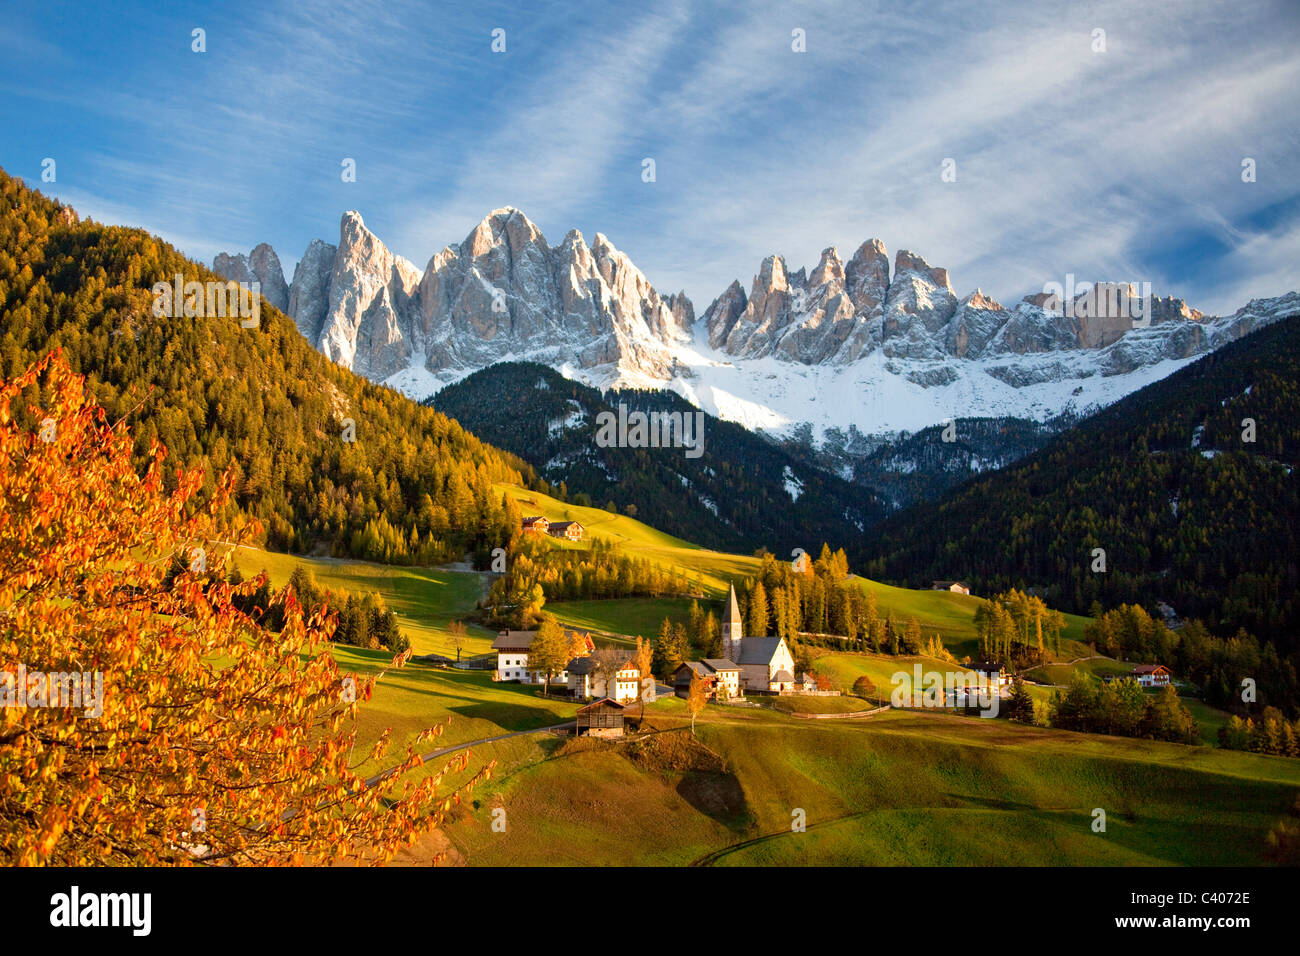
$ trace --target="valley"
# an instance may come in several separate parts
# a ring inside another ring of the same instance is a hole
[[[112,577],[124,561],[162,612],[119,623],[114,638],[131,661],[132,627],[162,628],[167,641],[196,640],[214,627],[225,642],[154,666],[198,668],[200,684],[243,675],[245,653],[285,647],[277,666],[314,683],[309,693],[276,693],[293,717],[273,726],[244,709],[235,718],[252,755],[268,733],[308,769],[279,782],[293,792],[337,774],[357,802],[400,778],[449,792],[415,842],[384,833],[344,853],[344,861],[489,865],[1252,865],[1287,861],[1299,770],[1294,757],[1296,689],[1287,582],[1295,542],[1276,534],[1268,554],[1243,529],[1293,514],[1295,318],[1285,297],[1231,324],[1230,341],[1182,369],[1143,365],[1152,382],[1102,413],[1054,419],[1050,435],[1015,419],[958,417],[974,478],[868,492],[814,461],[822,449],[781,443],[711,417],[698,460],[673,449],[600,447],[586,428],[612,406],[687,411],[671,388],[593,390],[539,363],[492,363],[420,405],[329,360],[269,298],[255,330],[225,316],[153,316],[162,327],[142,326],[156,277],[214,275],[142,231],[99,226],[5,178],[4,324],[0,355],[11,390],[65,403],[51,432],[31,408],[4,419],[6,448],[32,449],[30,434],[98,434],[115,469],[148,469],[156,439],[192,474],[135,486],[135,496],[186,495],[223,531],[206,545],[231,560],[182,564],[174,551],[137,565],[158,532],[145,536],[97,572]],[[998,690],[998,718],[975,716],[963,707],[893,704],[896,676],[979,674]],[[1184,564],[1181,591],[1153,587],[1152,544],[1190,554],[1185,536],[1234,561]],[[939,431],[878,445],[877,471],[934,470]],[[567,691],[607,666],[676,690],[641,704],[606,675],[604,697]],[[1060,540],[1111,547],[1112,576],[1088,580],[1067,562]],[[516,672],[542,632],[563,635],[547,675],[503,678],[510,657]],[[568,733],[597,707],[617,711],[617,737]],[[352,236],[413,289],[415,273],[387,259],[357,219]],[[98,402],[123,432],[85,433],[86,410]],[[1121,474],[1122,498],[1102,494],[1135,447],[1150,451],[1141,467]],[[101,508],[59,527],[73,540],[114,514]],[[1256,418],[1259,453],[1233,447],[1240,417]],[[184,811],[166,775],[148,781],[171,814]],[[13,470],[13,509],[28,508],[27,470]],[[675,298],[660,318],[682,333],[686,305]],[[1257,677],[1261,699],[1236,703],[1234,687]],[[341,706],[327,724],[312,724],[299,709]],[[297,607],[302,581],[332,603]],[[51,485],[70,503],[80,485],[63,475]],[[24,455],[55,473],[68,462]],[[1266,473],[1267,497],[1243,496]],[[375,828],[411,809],[366,817]],[[737,670],[745,693],[721,692]],[[496,249],[494,226],[475,240]]]

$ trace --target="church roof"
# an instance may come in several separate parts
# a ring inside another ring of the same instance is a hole
[[[782,641],[780,637],[747,637],[732,645],[732,659],[739,665],[759,664],[766,665],[770,663]]]
[[[772,679],[775,682],[793,682],[794,679],[792,674],[788,671],[783,669],[776,672]]]
[[[734,585],[730,585],[728,604],[722,620],[722,624],[737,624],[741,622],[741,618],[738,606]]]

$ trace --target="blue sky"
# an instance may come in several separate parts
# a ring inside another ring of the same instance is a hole
[[[516,205],[556,244],[570,228],[605,233],[664,292],[685,288],[700,312],[735,277],[748,287],[762,257],[775,251],[811,269],[824,246],[836,245],[845,259],[869,236],[948,268],[959,296],[979,287],[1009,304],[1070,272],[1083,280],[1142,281],[1212,313],[1300,287],[1300,3],[1266,2],[912,4],[747,2],[730,6],[692,3],[349,4],[267,1],[244,4],[8,4],[0,40],[0,165],[100,220],[144,226],[204,260],[268,240],[281,256],[287,275],[312,237],[337,241],[340,214],[355,207],[378,237],[420,267],[494,208]],[[207,53],[191,53],[191,29],[206,29]],[[45,157],[57,160],[57,182],[39,183]],[[341,182],[342,158],[357,160],[357,182]],[[506,30],[506,53],[491,52],[491,31]],[[1245,156],[1256,161],[1257,182],[1240,181]],[[656,182],[641,181],[645,157],[655,158]],[[795,28],[806,31],[806,53],[790,49]],[[944,159],[956,160],[956,182],[940,178]],[[1105,52],[1092,51],[1097,29],[1105,30]]]

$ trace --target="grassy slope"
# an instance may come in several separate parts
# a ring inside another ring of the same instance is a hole
[[[899,625],[904,625],[911,616],[917,617],[926,636],[937,630],[951,651],[959,658],[966,656],[978,657],[978,645],[973,616],[982,598],[943,591],[903,589],[853,575],[848,584],[876,596],[879,613],[883,616],[892,613]],[[1083,641],[1083,630],[1088,618],[1066,614],[1066,627],[1061,634],[1061,658],[1072,659],[1089,653]]]
[[[764,711],[710,708],[700,722],[701,740],[724,757],[733,779],[637,767],[616,750],[559,755],[503,773],[482,800],[507,809],[508,833],[491,833],[485,808],[453,824],[448,832],[473,865],[686,863],[734,846],[715,860],[724,864],[918,864],[951,865],[1054,864],[1251,864],[1263,861],[1264,834],[1284,813],[1300,785],[1300,763],[1279,758],[1027,728],[1006,723],[937,715],[895,713],[860,721],[806,721]],[[707,795],[728,782],[744,796],[741,808],[713,806]],[[662,704],[653,722],[668,725],[681,712],[675,701]],[[810,829],[799,835],[790,830],[792,809],[804,809]],[[1099,806],[1108,813],[1107,833],[1091,832],[1092,811]]]
[[[759,559],[706,549],[656,530],[638,520],[610,513],[598,508],[578,507],[541,494],[512,486],[497,486],[516,499],[523,515],[542,514],[551,521],[578,520],[589,536],[594,535],[624,546],[637,557],[645,558],[664,568],[685,570],[692,580],[697,579],[706,593],[718,599],[725,596],[729,582],[757,572]]]
[[[569,751],[559,740],[536,734],[478,746],[472,766],[497,760],[497,778],[475,796],[479,810],[463,813],[447,832],[471,863],[687,863],[724,850],[718,863],[1250,863],[1259,862],[1263,836],[1300,785],[1300,765],[1276,758],[1047,731],[942,715],[894,713],[864,721],[806,721],[773,712],[712,708],[701,721],[701,738],[727,759],[744,804],[724,813],[709,796],[712,776],[640,768],[613,751]],[[361,710],[359,750],[391,726],[396,750],[381,765],[390,765],[414,733],[451,716],[450,728],[421,751],[570,719],[574,705],[540,699],[530,688],[491,682],[487,674],[409,666],[389,674]],[[327,587],[373,588],[395,610],[418,651],[445,650],[445,624],[474,606],[481,578],[473,574],[244,552],[238,561],[246,574],[265,566],[278,584],[302,563]],[[757,561],[692,547],[623,517],[559,506],[598,532],[633,544],[665,563],[701,572],[706,589],[721,593],[728,573],[750,573]],[[910,592],[858,580],[855,584],[876,590],[882,608],[910,614],[960,640],[975,599],[939,592]],[[686,601],[578,602],[553,607],[575,623],[624,633],[653,624]],[[848,683],[861,672],[887,688],[892,672],[912,661],[858,654],[827,654],[817,664]],[[387,654],[337,646],[334,652],[344,670],[364,672],[384,666]],[[682,702],[670,698],[651,707],[651,720],[661,725],[684,724]],[[498,804],[508,808],[508,834],[491,833],[487,808]],[[1092,806],[1106,808],[1112,822],[1105,837],[1087,829]],[[789,812],[795,805],[807,810],[811,830],[789,835]]]
[[[639,636],[652,639],[658,634],[662,621],[667,618],[673,621],[688,622],[691,598],[632,598],[631,599],[551,602],[544,608],[566,624],[616,635]]]
[[[414,663],[398,670],[389,670],[377,686],[371,700],[359,708],[358,747],[367,747],[387,728],[392,728],[393,751],[381,764],[365,764],[362,773],[371,773],[395,763],[407,744],[419,732],[450,718],[451,722],[440,738],[419,746],[423,754],[451,745],[521,730],[531,730],[572,719],[577,705],[562,700],[541,698],[534,688],[514,683],[493,683],[490,672],[435,668]],[[335,658],[343,672],[369,675],[388,665],[389,653],[335,645]]]
[[[455,656],[446,627],[451,621],[461,619],[473,609],[486,588],[485,575],[473,572],[461,572],[422,567],[405,567],[348,560],[304,557],[252,549],[240,549],[235,561],[246,578],[266,569],[274,587],[286,584],[296,565],[301,565],[312,572],[320,586],[337,591],[376,592],[397,616],[402,631],[410,638],[414,654],[438,653]],[[462,656],[467,657],[486,652],[496,634],[484,628],[471,625]]]

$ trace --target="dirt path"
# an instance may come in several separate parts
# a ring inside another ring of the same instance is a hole
[[[453,745],[421,755],[421,760],[425,763],[473,747],[510,738],[541,733],[553,732],[562,729],[567,729],[575,727],[575,721],[571,720],[561,723],[532,729],[506,733]],[[370,787],[394,773],[395,769],[390,769],[368,778],[365,782],[365,787]]]
[[[891,705],[885,705],[874,709],[844,713],[827,713],[823,714],[813,713],[803,713],[791,712],[790,716],[802,719],[858,719],[867,718],[891,709]]]

